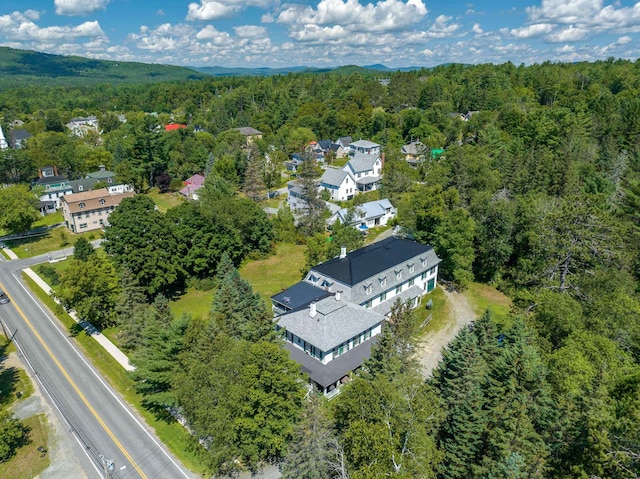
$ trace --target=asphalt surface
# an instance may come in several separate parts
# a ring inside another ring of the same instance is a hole
[[[21,270],[26,267],[46,261],[47,255],[34,258],[6,261],[0,254],[0,289],[4,289],[12,302],[0,306],[0,319],[15,342],[24,361],[38,382],[48,401],[73,439],[75,453],[88,478],[109,477],[115,479],[141,478],[176,479],[197,477],[178,462],[166,449],[136,414],[106,382],[82,354],[67,333],[31,293],[21,279]],[[62,251],[49,253],[54,257],[72,254],[72,248]]]

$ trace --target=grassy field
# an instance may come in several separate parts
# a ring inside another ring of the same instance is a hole
[[[37,448],[41,446],[46,448],[48,443],[48,426],[45,414],[38,414],[23,420],[23,424],[29,428],[29,443],[18,450],[15,456],[8,461],[0,464],[0,476],[4,479],[30,479],[36,477],[46,469],[50,465],[49,454],[42,455]]]
[[[419,336],[422,336],[428,333],[440,330],[450,318],[450,308],[441,286],[439,286],[428,294],[423,297],[421,301],[421,305],[417,308],[416,313],[417,318],[420,322],[421,325],[427,317],[432,313],[432,319],[418,331]],[[433,303],[431,310],[426,310],[426,305],[430,299]]]
[[[207,317],[212,303],[215,290],[207,291],[202,291],[191,288],[189,288],[186,293],[175,300],[171,301],[170,307],[176,318],[181,316],[184,313],[192,314],[190,315],[195,318],[199,317],[203,318]]]
[[[6,245],[20,258],[26,258],[40,255],[49,252],[73,246],[76,240],[80,237],[84,237],[89,241],[100,238],[101,234],[99,230],[76,234],[72,233],[65,227],[62,226],[51,230],[45,235],[27,239],[9,241],[5,241]]]
[[[483,314],[487,309],[491,310],[496,323],[505,325],[508,320],[508,316],[511,306],[511,299],[496,289],[488,285],[479,283],[472,283],[466,292],[469,302],[475,313],[479,316]]]
[[[157,188],[151,188],[147,193],[153,200],[157,206],[158,210],[164,213],[169,209],[179,205],[186,200],[178,193],[176,192],[159,193],[161,192]]]
[[[249,261],[241,267],[239,271],[242,277],[250,282],[255,291],[258,292],[266,303],[270,305],[270,297],[275,294],[292,285],[301,279],[301,270],[305,263],[304,253],[305,249],[305,245],[278,244],[276,254],[265,259]]]
[[[24,280],[38,297],[57,317],[66,328],[75,336],[76,342],[84,353],[92,362],[109,382],[122,396],[126,401],[134,407],[156,433],[160,439],[181,461],[185,466],[197,473],[203,473],[205,468],[192,449],[191,436],[180,424],[174,421],[169,422],[159,419],[142,407],[142,397],[135,392],[134,383],[128,373],[92,338],[83,331],[78,333],[75,321],[67,314],[27,276],[23,275]]]
[[[49,226],[60,223],[64,223],[64,219],[63,215],[61,211],[58,211],[55,213],[43,216],[37,221],[32,225],[32,230],[40,227]]]

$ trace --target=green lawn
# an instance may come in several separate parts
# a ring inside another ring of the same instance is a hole
[[[443,291],[440,285],[428,294],[423,297],[419,306],[416,311],[417,318],[421,325],[427,317],[431,314],[433,318],[423,328],[418,331],[418,335],[422,336],[428,333],[438,331],[443,328],[445,324],[450,318],[450,311],[449,304]],[[432,299],[433,305],[431,309],[427,311],[426,304]]]
[[[176,318],[181,316],[184,312],[190,314],[193,318],[206,318],[211,307],[215,290],[207,291],[200,291],[190,287],[185,293],[177,299],[172,301],[170,305],[172,311]]]
[[[160,193],[158,188],[151,188],[147,193],[153,200],[157,206],[159,211],[164,213],[169,209],[179,205],[186,200],[177,192],[172,192]]]
[[[49,252],[73,246],[76,240],[80,237],[84,237],[89,241],[100,238],[102,233],[98,230],[76,234],[70,232],[66,227],[62,226],[51,230],[45,235],[27,239],[7,241],[4,243],[20,258],[26,258],[40,255]]]
[[[29,417],[21,422],[29,428],[29,443],[17,450],[16,455],[9,460],[0,464],[0,476],[4,479],[30,479],[38,476],[49,466],[50,462],[48,453],[43,455],[38,451],[38,447],[48,447],[48,426],[45,414],[40,414]]]
[[[64,223],[64,219],[63,215],[61,211],[58,211],[55,213],[43,216],[37,221],[32,225],[32,229],[38,228],[40,227],[49,226],[60,223]]]
[[[374,228],[370,228],[367,232],[367,235],[365,240],[365,244],[369,244],[373,243],[380,234],[392,228],[391,227],[390,225],[386,225],[388,226],[383,226]]]
[[[241,267],[239,271],[242,277],[250,282],[255,291],[258,292],[266,303],[270,304],[270,297],[275,294],[292,285],[301,279],[301,269],[304,267],[305,261],[304,253],[305,249],[305,245],[279,244],[276,249],[276,254],[265,259],[249,261]]]
[[[488,285],[479,283],[472,283],[465,293],[475,313],[479,316],[483,314],[488,309],[492,311],[495,321],[499,324],[505,324],[508,320],[508,316],[511,306],[511,299],[507,296],[496,289]]]

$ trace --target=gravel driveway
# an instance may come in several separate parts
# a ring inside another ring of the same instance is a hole
[[[475,315],[464,293],[456,292],[450,292],[443,288],[444,293],[450,306],[450,318],[440,330],[432,332],[425,336],[419,345],[417,353],[421,369],[425,377],[429,377],[432,371],[438,364],[442,357],[442,351],[464,326],[475,320]]]

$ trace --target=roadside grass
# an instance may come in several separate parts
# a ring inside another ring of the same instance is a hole
[[[29,441],[26,445],[21,447],[16,451],[16,455],[7,461],[0,463],[0,476],[4,479],[30,479],[39,476],[50,464],[49,453],[43,455],[38,451],[38,447],[47,447],[48,441],[48,424],[45,414],[37,414],[21,421],[29,430],[28,437]]]
[[[33,386],[25,371],[21,369],[13,367],[3,368],[0,372],[0,406],[9,406],[17,400],[23,400],[29,397],[33,392]],[[17,393],[21,395],[18,397]]]
[[[185,201],[185,200],[179,193],[175,192],[171,192],[161,193],[158,188],[155,187],[148,190],[147,195],[149,195],[157,206],[159,211],[164,213],[169,209],[179,205]]]
[[[186,467],[199,474],[205,473],[206,468],[193,449],[192,437],[186,429],[175,420],[158,419],[142,406],[142,396],[136,393],[133,380],[130,376],[99,344],[83,331],[79,329],[74,320],[40,288],[30,278],[23,274],[23,278],[33,292],[54,314],[74,337],[78,345],[106,379],[137,412],[156,433],[160,439],[169,449]]]
[[[6,260],[10,260],[9,256],[3,251],[5,250],[0,249],[0,253],[4,258]]]
[[[276,246],[276,254],[264,259],[254,260],[248,261],[239,268],[240,275],[251,284],[254,290],[258,292],[267,305],[271,304],[270,297],[275,294],[292,285],[301,279],[301,271],[305,263],[305,245],[298,245],[281,243]]]
[[[70,232],[66,227],[62,226],[49,231],[44,235],[32,238],[16,240],[5,241],[6,246],[10,248],[20,258],[27,258],[47,253],[53,251],[73,246],[73,245],[78,238],[83,237],[90,241],[101,237],[101,233],[99,230],[76,234]]]
[[[506,326],[510,322],[509,318],[509,314],[511,306],[511,299],[493,287],[482,283],[472,283],[465,293],[474,312],[479,316],[489,309],[492,313],[496,323]]]

